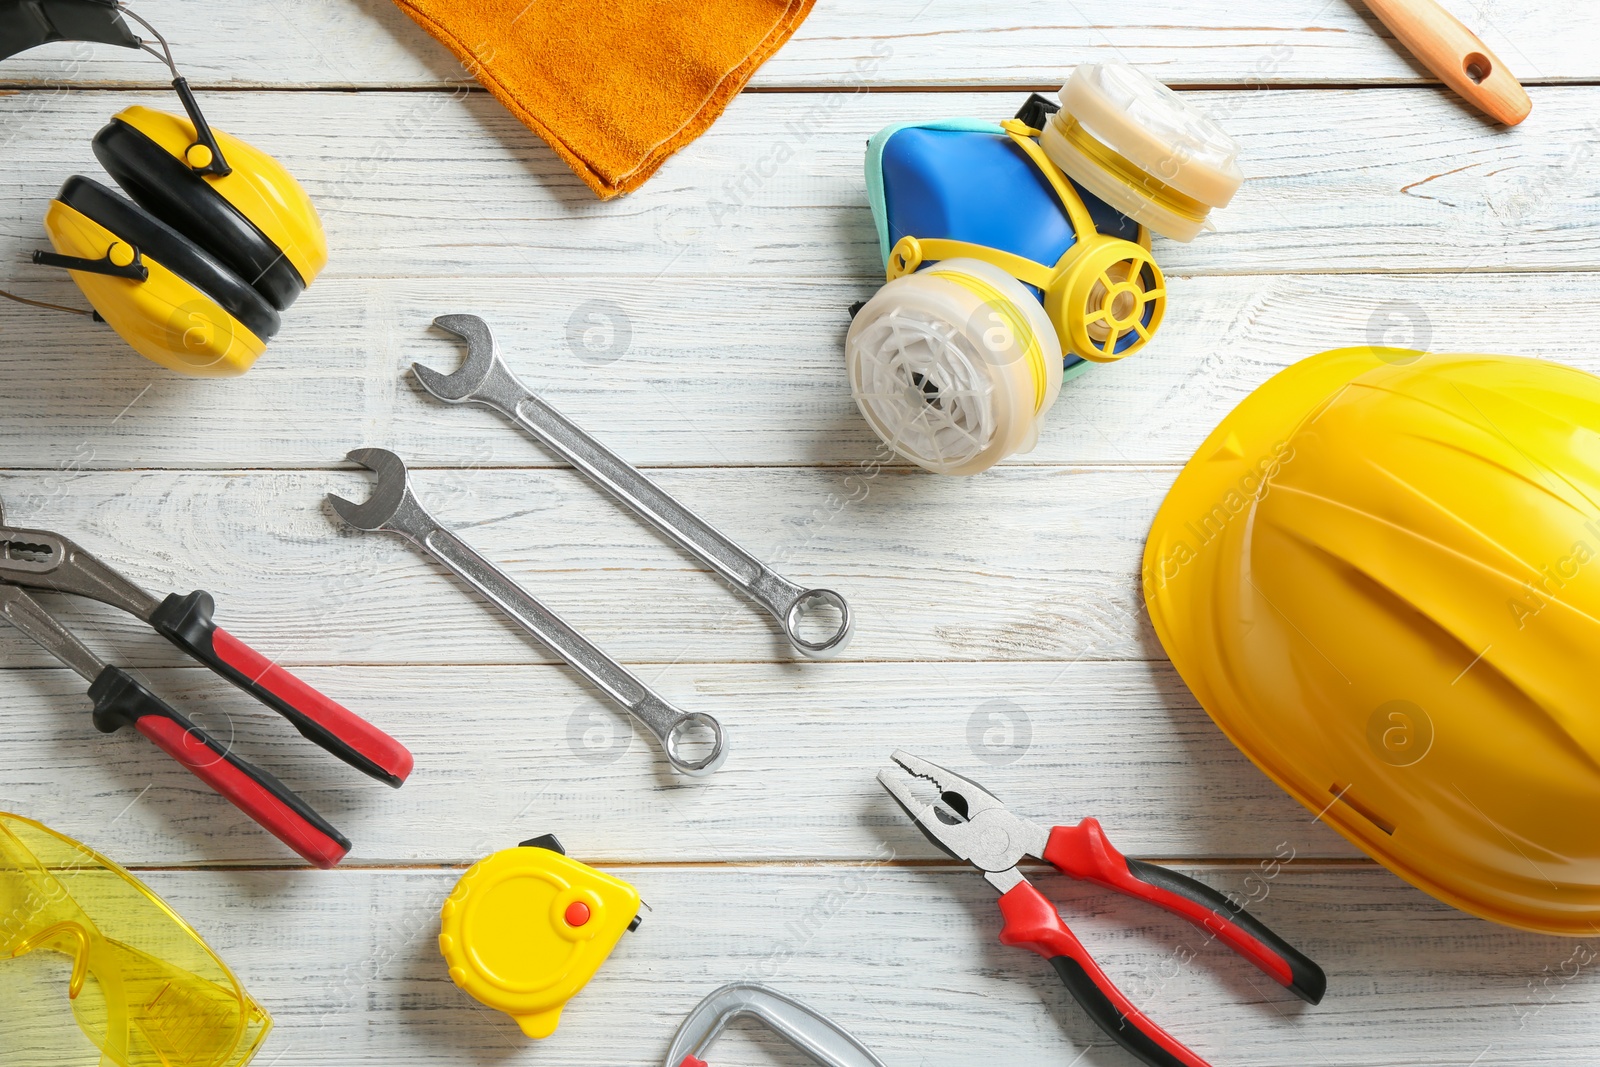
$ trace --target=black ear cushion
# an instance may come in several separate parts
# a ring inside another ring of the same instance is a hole
[[[264,342],[276,333],[280,325],[279,312],[256,290],[188,238],[107,187],[84,176],[72,176],[63,184],[56,199],[106,228],[153,260],[202,291]]]
[[[292,263],[270,239],[203,178],[138,129],[114,117],[93,139],[94,154],[117,184],[143,208],[195,242],[252,285],[278,310],[286,310],[307,286]]]

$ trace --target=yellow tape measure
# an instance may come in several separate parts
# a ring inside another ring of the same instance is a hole
[[[552,834],[484,858],[463,875],[441,910],[440,949],[455,985],[483,1004],[513,1017],[527,1036],[542,1039],[555,1031],[565,1004],[587,984],[624,934],[639,925],[640,896],[631,885],[568,857]]]

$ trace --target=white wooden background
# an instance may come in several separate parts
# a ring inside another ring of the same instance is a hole
[[[356,841],[342,870],[312,872],[138,738],[96,735],[78,681],[9,630],[0,639],[0,808],[37,817],[134,866],[211,940],[278,1020],[262,1065],[657,1065],[680,1017],[716,984],[757,977],[826,1009],[896,1066],[1132,1063],[1077,1011],[1042,960],[998,946],[992,894],[977,875],[942,861],[877,787],[872,774],[900,744],[972,772],[1023,812],[1057,822],[1098,815],[1121,846],[1257,900],[1255,911],[1325,966],[1331,987],[1320,1008],[1300,1006],[1225,951],[1203,947],[1184,924],[1041,874],[1074,926],[1141,1005],[1217,1065],[1540,1064],[1594,1059],[1594,944],[1517,933],[1448,910],[1371,864],[1284,796],[1221,738],[1166,662],[1139,607],[1137,568],[1146,527],[1181,462],[1229,407],[1278,368],[1321,349],[1373,341],[1550,357],[1600,371],[1600,218],[1593,152],[1600,104],[1600,8],[1565,1],[1449,0],[1531,88],[1533,117],[1511,132],[1486,125],[1438,88],[1352,0],[1074,0],[826,0],[718,123],[633,196],[604,205],[386,0],[143,1],[220,126],[279,155],[319,202],[334,258],[251,375],[228,383],[183,380],[142,362],[91,322],[0,305],[0,493],[10,520],[64,530],[157,591],[213,590],[225,625],[407,741],[419,758],[413,781],[393,794],[360,777],[112,611],[59,601],[96,642],[298,789]],[[1076,61],[1128,59],[1187,89],[1241,141],[1249,180],[1212,235],[1156,250],[1173,283],[1166,328],[1147,352],[1070,386],[1033,454],[970,481],[884,466],[848,395],[840,353],[849,304],[874,290],[879,264],[860,171],[864,139],[895,119],[1010,115],[1029,88],[1056,88]],[[408,360],[456,358],[427,322],[452,311],[489,318],[514,368],[569,413],[792,576],[843,589],[860,614],[858,637],[842,663],[795,664],[765,618],[487,412],[436,405],[401,377]],[[473,859],[544,831],[637,884],[652,908],[547,1042],[535,1045],[449,984],[433,943],[438,903]],[[437,513],[675,701],[719,715],[733,736],[728,766],[705,782],[671,781],[651,747],[563,669],[401,542],[339,529],[322,494],[362,490],[339,458],[363,443],[406,454]],[[154,61],[102,47],[87,65],[57,45],[0,67],[0,208],[0,285],[75,303],[70,282],[23,266],[54,188],[74,170],[96,173],[88,138],[111,113],[135,101],[173,107]],[[745,1026],[720,1042],[714,1063],[798,1065],[797,1055]],[[22,1019],[1,1009],[0,1064],[37,1066]],[[615,324],[616,352],[595,354],[566,342],[594,314]],[[786,150],[793,158],[768,179],[739,180]]]

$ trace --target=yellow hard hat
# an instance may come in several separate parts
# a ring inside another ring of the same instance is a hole
[[[1143,588],[1155,630],[1181,676],[1226,736],[1279,785],[1363,850],[1420,889],[1480,917],[1539,932],[1592,936],[1600,921],[1600,688],[1593,675],[1600,656],[1600,378],[1553,362],[1486,355],[1443,355],[1367,347],[1326,352],[1284,370],[1244,399],[1188,461],[1157,515],[1143,556]]]

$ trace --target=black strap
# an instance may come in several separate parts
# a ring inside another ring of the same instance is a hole
[[[136,246],[129,246],[133,253],[132,261],[124,266],[112,263],[109,252],[99,259],[90,259],[37,250],[32,255],[32,262],[36,264],[130,279],[142,282],[148,280],[149,270],[142,262],[142,254]]]
[[[1051,115],[1060,110],[1060,105],[1036,92],[1031,94],[1018,111],[1014,117],[1034,129],[1044,129]]]
[[[81,41],[133,48],[140,47],[141,41],[126,24],[116,0],[0,0],[0,61],[43,44],[64,41]]]

